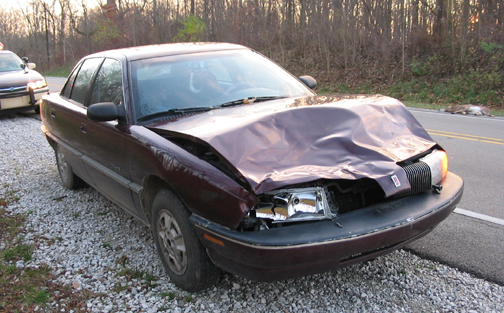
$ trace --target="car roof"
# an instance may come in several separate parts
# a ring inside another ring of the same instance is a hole
[[[0,53],[11,54],[13,54],[17,56],[18,55],[13,52],[9,50],[0,50]]]
[[[155,45],[141,46],[111,50],[95,53],[88,56],[89,57],[111,57],[115,56],[118,57],[122,56],[130,60],[135,60],[154,57],[162,56],[186,54],[204,52],[250,49],[247,47],[235,44],[225,43],[201,42],[196,42],[194,43],[176,43]]]

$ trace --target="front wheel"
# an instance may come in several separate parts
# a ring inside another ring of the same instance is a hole
[[[165,269],[172,282],[182,289],[192,292],[201,290],[210,286],[216,283],[220,276],[220,269],[213,264],[206,253],[205,249],[199,241],[192,225],[189,220],[189,213],[180,200],[174,194],[167,190],[161,190],[156,196],[153,203],[152,228],[157,249]]]

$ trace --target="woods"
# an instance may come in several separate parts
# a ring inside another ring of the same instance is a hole
[[[83,0],[31,0],[27,6],[18,8],[0,8],[0,40],[7,48],[34,60],[42,72],[73,62],[86,54],[112,48],[182,41],[216,41],[238,43],[256,49],[279,63],[297,75],[308,74],[316,77],[325,92],[359,91],[387,93],[400,98],[432,102],[440,100],[449,103],[475,102],[499,107],[504,106],[504,2],[500,0],[106,0],[95,6]]]

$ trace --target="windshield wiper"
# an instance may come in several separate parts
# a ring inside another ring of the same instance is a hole
[[[205,112],[214,109],[214,107],[190,107],[188,108],[173,108],[166,111],[158,112],[138,118],[137,121],[141,122],[146,120],[153,119],[160,117],[172,115],[177,115],[190,113],[201,112]]]
[[[191,107],[187,108],[174,108],[167,111],[169,113],[178,113],[176,114],[184,113],[203,112],[212,110],[215,107]]]
[[[218,106],[219,107],[227,107],[244,104],[250,104],[256,102],[266,101],[284,98],[287,98],[284,96],[264,96],[260,97],[250,97],[242,99],[233,100],[233,101],[226,102]]]

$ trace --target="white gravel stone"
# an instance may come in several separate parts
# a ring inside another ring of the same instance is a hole
[[[28,218],[23,239],[26,244],[39,242],[31,261],[16,266],[37,267],[44,263],[52,267],[58,283],[94,293],[95,297],[90,299],[86,305],[89,312],[227,312],[231,311],[250,312],[498,312],[504,312],[504,287],[477,278],[444,265],[423,259],[401,250],[367,263],[359,264],[336,271],[313,276],[270,283],[254,282],[225,273],[218,285],[198,293],[190,294],[176,288],[165,274],[156,252],[150,230],[90,187],[74,191],[67,190],[61,187],[53,152],[40,130],[41,121],[28,117],[9,116],[0,118],[0,197],[14,191],[19,201],[8,206],[7,211],[27,214]],[[157,277],[150,287],[146,280],[129,280],[118,274],[125,269],[145,272]],[[54,311],[61,311],[57,304],[52,304]]]

